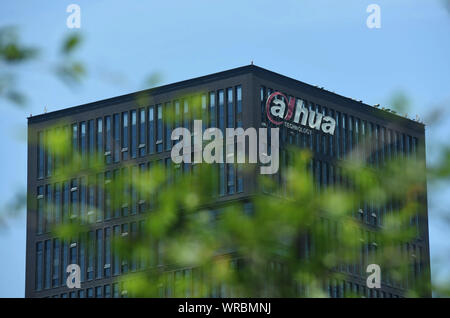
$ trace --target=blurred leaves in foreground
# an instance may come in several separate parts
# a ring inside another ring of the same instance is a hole
[[[254,178],[257,190],[240,202],[222,200],[218,195],[218,165],[201,164],[189,165],[189,172],[181,165],[174,165],[171,161],[155,160],[141,168],[125,163],[117,170],[105,175],[105,154],[101,153],[89,157],[71,149],[68,129],[49,135],[47,146],[55,155],[55,177],[59,180],[72,180],[83,176],[87,178],[83,184],[91,186],[104,195],[104,204],[67,206],[59,211],[58,222],[54,222],[58,206],[47,207],[49,223],[54,233],[70,242],[79,241],[89,246],[95,243],[87,234],[97,228],[95,219],[107,220],[120,217],[127,226],[115,231],[111,254],[111,267],[123,273],[116,278],[128,296],[141,297],[325,297],[331,294],[329,285],[336,290],[348,276],[359,277],[360,289],[347,289],[339,297],[358,297],[367,295],[365,280],[368,275],[365,271],[368,264],[377,264],[381,266],[383,282],[411,297],[427,296],[430,290],[426,250],[420,251],[411,245],[424,234],[417,221],[423,217],[425,185],[425,164],[416,155],[386,162],[378,167],[367,163],[370,153],[360,147],[356,148],[342,164],[336,163],[334,176],[326,184],[315,182],[310,152],[293,148],[285,152],[288,164],[281,168],[281,173],[270,177],[260,177],[252,165],[242,167],[248,181]],[[364,203],[369,203],[370,211],[383,211],[374,219],[365,210]]]

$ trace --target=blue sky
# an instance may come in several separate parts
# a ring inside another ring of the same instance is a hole
[[[42,48],[40,61],[20,68],[18,85],[29,97],[28,108],[18,110],[0,99],[0,133],[3,151],[14,155],[1,156],[0,207],[12,198],[16,190],[26,189],[26,116],[43,113],[44,107],[51,111],[119,95],[145,88],[145,79],[154,72],[161,72],[164,84],[249,64],[252,60],[257,65],[303,81],[373,105],[378,103],[388,106],[394,93],[401,91],[408,95],[412,102],[410,116],[417,114],[423,118],[434,108],[445,103],[450,104],[450,14],[439,0],[330,0],[248,1],[244,0],[210,1],[203,0],[179,1],[105,1],[30,1],[17,0],[0,3],[0,26],[18,25],[22,42]],[[9,230],[0,230],[0,297],[24,297],[25,249],[25,219],[23,215],[9,223]],[[80,87],[67,87],[52,74],[52,65],[57,60],[61,40],[71,31],[66,26],[66,8],[71,2],[81,6],[81,32],[85,38],[77,57],[86,63],[89,77]],[[449,188],[445,185],[429,195],[430,213],[430,236],[433,265],[438,264],[438,258],[444,256],[444,267],[450,268],[449,228],[439,216],[448,215]],[[427,126],[428,158],[434,160],[434,148],[441,142],[448,142],[448,112],[440,114],[442,124]],[[366,7],[373,2],[381,7],[381,29],[368,29]],[[433,266],[433,275],[439,277]]]

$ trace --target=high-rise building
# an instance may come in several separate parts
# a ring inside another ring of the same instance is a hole
[[[338,162],[345,159],[361,140],[370,140],[368,160],[369,165],[379,166],[389,159],[404,156],[415,156],[425,162],[425,136],[423,124],[284,76],[253,65],[249,65],[168,85],[35,116],[28,118],[28,190],[26,268],[26,297],[120,297],[125,295],[114,278],[134,269],[130,264],[118,262],[111,253],[111,241],[114,236],[136,231],[151,205],[150,199],[141,199],[134,196],[121,208],[112,210],[110,194],[92,185],[92,180],[105,183],[122,173],[135,174],[146,169],[154,162],[166,165],[171,161],[170,152],[174,142],[170,139],[172,128],[179,126],[192,128],[192,122],[187,118],[196,102],[201,111],[197,116],[210,126],[223,129],[227,127],[280,127],[280,170],[283,174],[283,150],[290,144],[312,151],[311,172],[318,183],[326,185],[340,181],[335,176]],[[255,177],[245,177],[238,165],[219,164],[217,203],[232,200],[244,200],[257,190]],[[402,250],[414,258],[412,277],[430,270],[426,192],[421,199],[425,210],[410,221],[417,232],[416,239],[403,245]],[[69,134],[72,148],[85,161],[81,166],[79,176],[68,180],[53,173],[62,163],[47,146],[50,129]],[[330,282],[330,297],[343,297],[342,290],[349,289],[367,297],[403,297],[405,288],[383,280],[381,290],[366,290],[366,273],[348,273],[348,281]],[[51,225],[69,221],[75,218],[89,219],[88,246],[77,240],[62,240],[50,232]],[[384,217],[393,206],[382,208],[363,202],[354,216],[366,225],[367,233],[383,226]],[[70,289],[66,287],[66,268],[68,264],[79,264],[81,269],[82,289]],[[94,153],[100,153],[106,168],[102,173],[90,175],[82,171]],[[176,115],[172,124],[166,124],[163,118],[169,110]],[[187,174],[193,168],[188,163],[176,167]],[[272,112],[271,106],[286,107],[277,109],[282,115]],[[94,206],[103,213],[91,213],[90,206]]]

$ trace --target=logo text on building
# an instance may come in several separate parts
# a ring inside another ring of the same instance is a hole
[[[308,127],[312,129],[320,130],[327,134],[334,135],[336,124],[335,119],[329,116],[326,116],[313,110],[307,108],[303,100],[292,97],[287,98],[286,95],[280,92],[273,92],[268,98],[266,102],[266,111],[268,119],[275,125],[280,125],[284,122],[287,127],[289,127],[293,124],[299,124],[302,126]]]

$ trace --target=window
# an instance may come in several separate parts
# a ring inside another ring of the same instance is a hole
[[[86,177],[81,177],[80,182],[80,219],[82,223],[85,223],[86,221],[86,212],[87,208],[86,201]]]
[[[114,249],[113,254],[113,275],[119,275],[120,273],[120,260],[119,256],[118,251],[117,249]],[[121,226],[117,225],[113,227],[114,237],[115,240],[119,239],[120,235],[120,227]]]
[[[89,161],[92,165],[94,157],[95,153],[95,124],[94,120],[89,120],[88,123],[88,145]]]
[[[201,97],[201,101],[202,123],[202,134],[206,129],[208,120],[207,105],[207,97],[204,93]]]
[[[80,145],[82,164],[86,166],[87,145],[87,139],[86,122],[81,122],[80,125]]]
[[[112,228],[109,227],[105,228],[105,247],[104,245],[105,251],[105,257],[104,276],[105,278],[109,278],[111,274],[111,229]]]
[[[140,192],[139,195],[139,211],[140,213],[144,213],[146,210],[146,202],[145,198],[144,193]],[[147,164],[143,163],[139,165],[139,173],[141,177],[142,178],[143,178],[146,170],[146,165]]]
[[[104,183],[104,201],[105,207],[104,211],[105,215],[104,216],[105,220],[107,220],[111,219],[112,210],[112,206],[111,198],[112,200],[111,189],[111,171],[106,171],[104,177],[105,179],[103,185]],[[97,203],[103,204],[103,201],[100,196],[98,196]],[[97,181],[100,182],[101,174],[97,174]],[[101,191],[101,184],[103,183],[98,183],[98,191]],[[99,210],[100,212],[103,210]]]
[[[218,93],[218,107],[219,123],[219,127],[223,133],[225,130],[225,121],[224,96],[224,92],[223,90],[219,90]]]
[[[220,163],[219,166],[219,193],[220,195],[224,195],[225,193],[225,165],[224,163]]]
[[[102,286],[99,286],[95,287],[96,294],[96,298],[102,298],[102,288],[103,290]]]
[[[96,229],[96,248],[97,262],[96,266],[97,270],[96,274],[96,278],[100,278],[102,277],[103,267],[103,233],[102,229],[98,229],[97,231]]]
[[[45,270],[45,278],[44,287],[45,289],[49,289],[51,284],[51,274],[50,276],[51,270],[51,262],[52,258],[51,251],[51,240],[46,240],[45,243],[45,262],[44,266]]]
[[[210,127],[216,127],[216,111],[215,96],[215,92],[210,92],[209,95],[209,101],[210,119]]]
[[[121,215],[121,194],[119,190],[120,190],[120,170],[116,168],[113,172],[113,179],[114,181],[112,190],[113,192],[112,199],[113,203],[112,204],[114,212],[114,218],[119,218]],[[123,215],[126,216],[127,214]]]
[[[173,112],[171,103],[170,102],[165,104],[164,111],[164,117],[165,117],[164,121],[166,129],[165,144],[165,149],[166,151],[170,151],[172,144],[171,136],[172,130],[172,125],[171,120],[172,112]]]
[[[343,114],[342,115],[342,123],[341,121],[342,127],[342,152],[343,156],[345,156],[347,152],[347,146],[346,123],[347,115]]]
[[[77,243],[71,243],[69,249],[69,256],[70,264],[78,264],[77,259]]]
[[[113,117],[113,122],[114,128],[113,132],[114,144],[114,152],[113,161],[116,163],[120,161],[121,144],[120,143],[120,119],[119,114],[114,114]]]
[[[141,108],[139,111],[139,153],[140,157],[142,157],[146,155],[146,150],[145,145],[146,147],[146,129],[145,125],[146,123],[146,119],[145,108]]]
[[[70,214],[70,218],[77,218],[78,216],[78,183],[77,179],[73,179],[71,182],[71,190],[70,188],[71,196],[71,200],[70,209],[71,207]]]
[[[111,285],[104,285],[104,298],[111,298]]]
[[[148,123],[149,121],[148,130],[148,143],[149,143],[148,147],[148,151],[151,155],[152,154],[155,152],[155,134],[154,113],[154,108],[152,105],[149,109],[148,114]]]
[[[111,156],[112,140],[111,121],[111,116],[106,116],[105,119],[105,131],[106,135],[105,148],[105,160],[106,164],[110,164],[111,162]]]
[[[340,142],[341,144],[340,135],[340,129],[341,129],[339,124],[340,122],[340,113],[338,112],[336,112],[336,117],[335,115],[336,123],[336,154],[337,158],[340,158]]]
[[[131,215],[135,215],[137,212],[137,206],[138,196],[136,186],[135,187],[132,183],[131,186],[131,212],[130,210]],[[138,168],[137,166],[133,166],[132,168],[131,166],[131,180],[138,180]]]
[[[85,280],[85,276],[86,266],[85,268],[86,263],[85,244],[86,244],[85,240],[81,239],[79,245],[79,251],[80,255],[79,257],[80,269],[81,273],[80,278],[81,282],[84,282]]]
[[[67,274],[66,270],[68,265],[68,244],[67,240],[64,240],[62,244],[62,269],[61,267],[62,276],[61,274],[63,284],[66,282]]]
[[[45,149],[44,134],[43,132],[39,132],[38,135],[38,177],[39,179],[44,178],[45,155]]]
[[[90,176],[88,182],[89,182],[88,189],[88,210],[89,208],[88,215],[88,221],[89,223],[93,223],[95,221],[101,221],[103,216],[102,214],[103,212],[99,210],[96,209],[95,198],[95,193],[97,190],[97,188],[93,181],[94,177]]]
[[[39,186],[37,190],[37,212],[36,217],[37,215],[36,229],[36,233],[38,234],[42,234],[43,232],[44,218],[44,188],[43,186]]]
[[[42,290],[42,242],[38,242],[36,245],[36,290]]]
[[[119,298],[119,287],[118,283],[113,283],[113,297],[115,298]]]
[[[129,211],[129,207],[130,189],[130,183],[128,171],[129,167],[124,167],[126,168],[122,168],[122,178],[123,184],[122,203],[122,216],[127,216]]]
[[[243,122],[242,103],[242,90],[241,86],[237,86],[236,89],[236,127],[243,128]],[[243,173],[242,164],[238,164],[237,169],[237,193],[239,193],[243,191]]]
[[[59,183],[55,183],[55,188],[54,193],[55,191],[54,198],[54,220],[55,224],[58,224],[60,222],[61,218],[61,184]]]
[[[58,287],[59,285],[59,280],[60,266],[59,262],[60,256],[60,240],[56,237],[53,242],[53,262],[52,281],[52,287]]]
[[[261,111],[261,122],[265,124],[262,126],[265,126],[266,122],[266,113],[265,92],[266,88],[263,86],[261,86],[260,89],[260,93]]]
[[[128,271],[128,262],[127,258],[122,255],[121,258],[121,272],[123,273],[127,273]],[[128,239],[128,224],[126,223],[124,224],[122,224],[122,239]]]
[[[135,222],[131,222],[130,227],[131,235],[131,239],[135,241],[137,238],[137,223]],[[133,271],[136,271],[137,267],[137,259],[135,255],[132,255],[130,268],[132,272]]]
[[[131,158],[136,158],[137,154],[137,117],[136,110],[132,110],[131,113]]]
[[[88,251],[87,273],[87,279],[89,280],[93,280],[94,276],[94,263],[95,247],[94,232],[89,230],[88,234],[88,238],[87,243],[88,243],[87,247]]]
[[[190,113],[189,102],[186,98],[183,102],[183,127],[190,129]]]
[[[94,298],[93,289],[94,288],[88,288],[87,291],[87,298]]]
[[[99,161],[102,160],[103,144],[103,123],[102,118],[98,118],[97,121],[97,130],[96,141],[97,145],[96,145],[99,158],[98,157]]]
[[[78,126],[77,124],[73,124],[72,127],[72,147],[73,155],[76,155],[78,152],[78,146],[79,148],[78,141]]]
[[[46,167],[46,176],[48,177],[52,175],[52,160],[53,156],[52,152],[50,148],[49,140],[49,136],[51,133],[52,132],[48,131],[46,133],[46,142],[47,144],[45,145]]]
[[[162,152],[163,148],[163,130],[162,105],[160,104],[159,103],[156,107],[157,112],[156,117],[156,138],[157,152]]]

